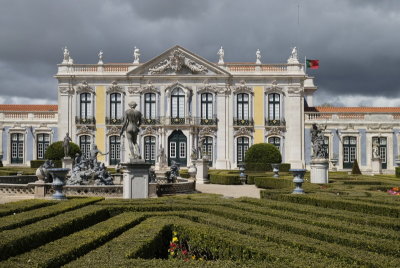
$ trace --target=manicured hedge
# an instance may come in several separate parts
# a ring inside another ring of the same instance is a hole
[[[45,156],[46,159],[55,160],[61,160],[64,156],[64,154],[63,141],[58,141],[53,143],[46,149]],[[75,158],[76,154],[81,154],[81,151],[78,145],[72,142],[70,142],[70,147],[69,156],[73,159]]]
[[[210,178],[210,183],[213,184],[233,185],[237,185],[241,184],[239,175],[234,175],[219,173],[221,174],[213,174],[209,176]]]
[[[400,178],[400,167],[396,167],[395,170],[395,176],[398,178]]]
[[[52,217],[59,214],[79,208],[99,201],[104,198],[98,197],[93,197],[91,198],[77,198],[64,201],[49,207],[45,207],[12,215],[7,216],[1,218],[0,225],[0,231],[14,228],[19,227],[36,222],[40,220]]]
[[[363,202],[358,201],[344,200],[334,197],[330,198],[326,197],[307,195],[277,195],[272,198],[277,200],[286,201],[317,206],[320,207],[333,208],[360,212],[368,214],[373,214],[377,215],[388,216],[398,218],[400,215],[400,208],[397,208],[385,205],[376,205],[370,204]]]
[[[351,180],[349,181],[343,181],[343,184],[348,185],[381,185],[385,184],[385,183],[378,181],[361,181]]]
[[[246,171],[259,171],[268,172],[272,172],[272,167],[270,163],[260,163],[254,162],[256,163],[246,163]],[[289,163],[282,163],[279,168],[279,172],[289,172],[290,167],[291,168]]]
[[[280,151],[274,145],[267,143],[259,143],[251,146],[247,151],[245,155],[245,161],[246,165],[249,163],[281,163],[282,159]]]
[[[128,212],[116,216],[83,230],[49,243],[28,252],[9,259],[1,264],[5,266],[12,267],[59,267],[87,253],[132,227],[140,223],[145,217],[141,214]],[[30,260],[28,263],[24,260]]]
[[[270,189],[275,189],[290,188],[294,188],[292,180],[289,179],[268,177],[257,177],[253,180],[255,181],[255,185],[259,188]]]
[[[52,205],[55,203],[47,200],[32,199],[30,200],[24,200],[11,203],[8,203],[0,205],[0,217],[2,217],[13,214],[35,209],[38,208],[47,206]],[[3,221],[3,217],[0,222]]]
[[[72,233],[87,227],[103,220],[109,217],[109,213],[107,209],[90,206],[65,213],[60,215],[19,228],[11,230],[6,230],[0,233],[0,260],[4,260],[8,258],[24,252],[52,241],[61,237]]]

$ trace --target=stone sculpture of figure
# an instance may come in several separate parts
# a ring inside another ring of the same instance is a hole
[[[291,57],[293,59],[298,59],[298,56],[297,49],[295,46],[292,50],[290,58]]]
[[[135,110],[136,106],[137,106],[136,102],[133,101],[128,104],[130,108],[125,112],[124,119],[124,123],[121,130],[120,135],[121,137],[124,131],[125,131],[127,136],[130,150],[131,154],[131,158],[136,159],[140,159],[141,157],[140,158],[139,148],[137,142],[137,138],[139,131],[139,127],[141,126],[142,122],[142,115],[139,111]]]
[[[179,177],[179,168],[178,164],[174,161],[172,161],[171,164],[170,170],[170,174],[168,179],[168,183],[175,183],[177,178]]]
[[[157,160],[158,158],[160,168],[164,167],[165,165],[166,167],[166,157],[164,148],[160,144],[159,152],[157,156]]]
[[[99,59],[98,64],[103,64],[103,52],[101,49],[98,54]]]
[[[313,151],[313,158],[327,158],[327,155],[325,151],[323,146],[324,142],[324,137],[322,132],[326,127],[326,125],[324,129],[320,127],[316,126],[318,125],[314,123],[312,126],[311,135],[311,139]]]
[[[75,165],[79,165],[82,160],[81,155],[78,153],[76,153],[75,158]]]
[[[70,146],[70,142],[72,142],[72,140],[69,136],[69,133],[67,132],[65,137],[64,138],[63,143],[64,153],[64,157],[69,157]]]
[[[51,174],[48,171],[49,168],[54,168],[54,164],[52,160],[45,160],[45,161],[39,168],[39,170],[41,174],[44,179],[45,182],[51,182],[52,180]]]
[[[380,158],[379,151],[379,144],[377,140],[375,140],[373,141],[372,150],[372,155],[373,159]]]
[[[140,52],[139,47],[138,49],[135,45],[134,50],[134,63],[139,63],[140,59],[139,58],[140,56]]]
[[[63,54],[64,58],[63,59],[63,63],[68,63],[70,58],[68,49],[66,48],[68,47],[64,47],[63,50]]]
[[[221,47],[218,52],[217,54],[219,55],[219,59],[218,63],[220,64],[224,64],[224,50],[222,46]]]
[[[92,167],[96,167],[97,165],[97,157],[100,152],[101,155],[105,155],[109,153],[103,153],[99,150],[98,149],[97,145],[93,143],[90,151],[90,162],[92,163]]]
[[[261,64],[261,53],[259,49],[257,49],[256,54],[256,64]]]

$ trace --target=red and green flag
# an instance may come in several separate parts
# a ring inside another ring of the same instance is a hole
[[[306,67],[312,69],[319,69],[319,60],[315,60],[307,59],[306,62]]]

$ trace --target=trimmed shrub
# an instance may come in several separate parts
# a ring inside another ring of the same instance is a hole
[[[246,167],[245,165],[246,171],[255,171],[270,172],[272,171],[272,167],[270,163],[246,163]],[[291,165],[288,163],[282,163],[279,168],[279,172],[289,172]]]
[[[237,185],[241,184],[239,175],[234,175],[226,174],[222,173],[224,174],[213,174],[209,176],[210,178],[210,183],[213,184],[233,185]]]
[[[261,177],[257,177],[253,180],[255,181],[255,185],[259,188],[270,189],[277,189],[288,188],[292,187],[293,189],[293,184],[292,180],[280,178]]]
[[[245,162],[247,166],[247,163],[281,163],[282,159],[281,155],[279,151],[274,145],[266,143],[261,143],[259,144],[255,144],[251,146],[248,150],[245,155]]]
[[[51,144],[47,149],[45,153],[45,158],[51,160],[61,160],[64,156],[64,154],[63,141],[59,141]],[[69,155],[71,158],[75,158],[76,153],[81,154],[80,148],[77,144],[70,142],[70,150]]]
[[[351,174],[356,175],[360,175],[362,174],[359,167],[357,159],[355,159],[353,165]]]
[[[30,163],[30,167],[33,168],[38,168],[42,165],[44,164],[45,160],[31,160]]]
[[[395,174],[397,178],[400,178],[400,167],[396,167],[395,170]]]

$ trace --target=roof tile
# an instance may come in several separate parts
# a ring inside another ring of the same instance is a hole
[[[11,104],[0,104],[0,111],[9,111],[28,112],[57,112],[58,110],[58,105],[29,105]]]

